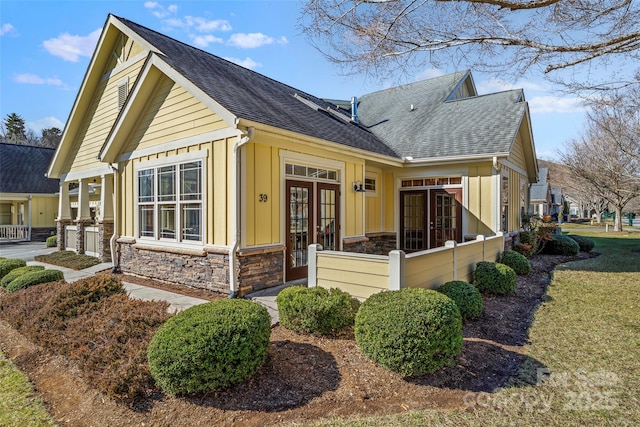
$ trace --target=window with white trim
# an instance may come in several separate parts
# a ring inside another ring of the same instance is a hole
[[[188,241],[198,242],[203,240],[202,231],[203,204],[202,183],[202,161],[198,160],[170,165],[166,165],[138,170],[137,176],[138,188],[138,222],[139,237],[144,238],[181,242]]]

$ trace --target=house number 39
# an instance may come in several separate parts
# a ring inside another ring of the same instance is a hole
[[[259,194],[259,202],[267,202],[268,198],[267,194]]]

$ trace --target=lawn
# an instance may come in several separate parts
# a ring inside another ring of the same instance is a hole
[[[80,270],[91,267],[100,263],[98,258],[82,254],[78,254],[72,251],[58,251],[44,255],[38,255],[34,257],[36,261],[68,268],[76,270]]]
[[[0,426],[31,426],[35,427],[56,425],[54,421],[47,412],[40,399],[36,396],[30,383],[27,377],[16,368],[15,365],[0,352]]]
[[[371,418],[334,419],[314,424],[320,426],[337,426],[516,425],[566,426],[571,425],[596,425],[637,426],[640,422],[640,233],[600,233],[564,226],[562,230],[594,238],[596,242],[595,252],[602,253],[598,258],[561,265],[555,271],[546,302],[537,311],[529,336],[530,340],[525,349],[529,357],[509,386],[494,393],[469,393],[465,400],[469,410],[461,411],[422,411],[390,416]]]

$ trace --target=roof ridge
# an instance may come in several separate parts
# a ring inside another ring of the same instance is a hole
[[[468,74],[469,74],[470,70],[463,71],[457,71],[429,78],[419,80],[412,82],[407,83],[400,85],[387,88],[365,94],[360,97],[379,94],[384,92],[393,91],[406,88],[410,86],[420,84],[425,82],[432,81],[445,78],[454,76],[458,74],[461,76],[456,79],[456,83],[458,81]]]

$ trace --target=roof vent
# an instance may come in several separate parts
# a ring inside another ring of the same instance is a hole
[[[410,107],[410,111],[414,111],[415,107],[414,109],[414,104],[411,104]]]
[[[359,123],[359,121],[357,113],[357,97],[352,97],[351,100],[351,120],[356,123]]]

